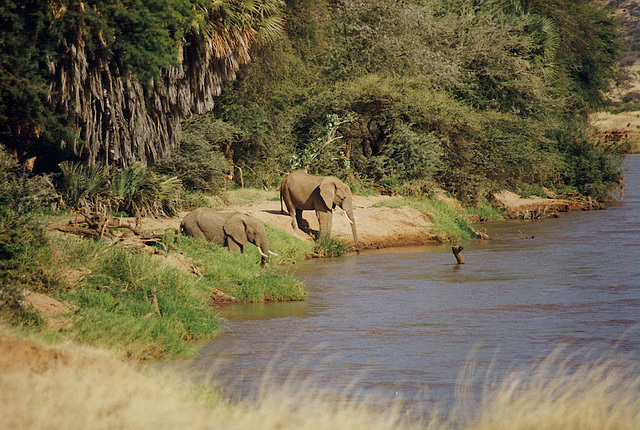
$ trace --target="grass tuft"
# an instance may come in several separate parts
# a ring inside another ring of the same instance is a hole
[[[313,248],[314,254],[320,257],[337,257],[341,256],[350,251],[351,247],[346,241],[336,238],[329,237],[325,237],[318,240]]]

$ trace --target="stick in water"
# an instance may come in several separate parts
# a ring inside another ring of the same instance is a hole
[[[452,251],[456,259],[458,264],[464,264],[464,260],[461,254],[463,247],[461,246],[453,246],[452,249]]]

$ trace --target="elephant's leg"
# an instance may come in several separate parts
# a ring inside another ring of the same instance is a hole
[[[296,212],[294,211],[290,211],[291,217],[291,224],[293,229],[296,230],[299,228],[299,224],[297,221]]]
[[[283,201],[287,209],[287,211],[292,220],[291,221],[292,228],[297,231],[298,225],[296,218],[296,210],[293,204],[291,196],[289,191],[285,189],[281,191],[281,211],[282,209],[282,205]]]
[[[299,229],[306,233],[308,233],[310,228],[308,223],[302,216],[302,210],[296,209],[295,212],[295,218],[297,226]]]
[[[209,240],[200,227],[197,223],[193,223],[192,222],[188,223],[183,226],[183,230],[193,237],[205,240]]]
[[[203,232],[199,229],[196,229],[192,231],[192,236],[200,239],[209,240]]]
[[[227,247],[229,251],[243,253],[243,245],[233,240],[231,237],[227,236]]]
[[[332,211],[315,211],[318,219],[320,231],[319,232],[319,238],[329,237],[331,233],[332,221]]]

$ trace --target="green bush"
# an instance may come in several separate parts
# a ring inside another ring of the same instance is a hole
[[[335,238],[328,237],[324,237],[317,241],[314,247],[314,254],[323,257],[338,257],[343,255],[348,252],[351,248],[349,244],[343,240]]]
[[[232,168],[225,156],[224,151],[232,151],[234,145],[239,139],[239,133],[232,125],[208,116],[193,117],[185,124],[181,135],[178,149],[169,157],[160,161],[154,165],[153,169],[159,173],[178,177],[188,189],[217,194],[225,190],[228,186]]]
[[[85,166],[80,163],[67,161],[59,164],[61,175],[58,188],[66,205],[72,208],[98,208],[106,203],[109,193],[109,188],[108,171],[104,167],[94,166]]]
[[[171,216],[177,214],[181,203],[182,183],[176,178],[161,178],[141,164],[136,164],[113,171],[99,167],[87,167],[75,162],[62,162],[60,166],[61,171],[58,189],[64,202],[68,207],[76,209],[82,208],[92,212],[104,213],[108,211],[112,213],[125,213],[131,216],[158,216],[162,215]]]
[[[9,323],[35,326],[40,325],[42,321],[36,313],[24,304],[23,288],[48,288],[56,281],[44,271],[41,262],[41,256],[48,251],[48,243],[41,220],[41,202],[38,198],[38,181],[27,173],[21,166],[17,165],[5,151],[0,148],[0,318],[7,319]]]

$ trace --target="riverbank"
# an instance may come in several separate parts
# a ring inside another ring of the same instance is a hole
[[[410,200],[395,196],[376,195],[378,196],[353,196],[360,249],[376,249],[420,245],[440,244],[444,240],[457,239],[453,236],[445,237],[452,232],[434,232],[434,214],[420,210],[412,206]],[[571,199],[533,196],[525,198],[507,191],[492,195],[493,205],[507,217],[518,219],[535,219],[557,216],[559,212],[599,209],[603,207],[589,199],[578,197]],[[222,205],[218,209],[249,213],[265,223],[309,244],[313,243],[311,236],[291,227],[291,217],[282,213],[276,191],[269,197],[250,203]],[[140,218],[141,230],[159,233],[171,229],[178,230],[182,218],[189,212],[181,212],[178,217],[161,219],[153,218]],[[471,223],[475,222],[477,229],[481,228],[482,217],[468,213],[458,201],[441,194],[431,200],[450,208]],[[352,234],[349,222],[337,210],[333,218],[332,236],[352,244]],[[304,211],[303,215],[312,230],[319,230],[318,221],[313,211]],[[477,238],[482,238],[483,234],[479,231],[472,231]]]
[[[263,302],[304,300],[306,292],[301,284],[287,274],[286,266],[314,254],[314,242],[310,236],[292,228],[290,216],[281,213],[277,192],[253,192],[240,190],[251,198],[238,198],[238,192],[218,208],[250,213],[267,224],[271,247],[279,256],[271,257],[271,269],[263,270],[257,263],[260,257],[254,246],[246,246],[245,255],[229,253],[210,244],[190,238],[178,239],[177,232],[184,213],[172,218],[142,218],[123,221],[155,239],[149,244],[130,233],[120,242],[84,240],[58,230],[69,223],[69,218],[58,219],[50,224],[48,231],[52,235],[50,255],[41,256],[43,270],[51,272],[57,287],[34,287],[33,291],[25,290],[20,300],[34,313],[44,329],[56,335],[95,345],[116,348],[121,356],[135,361],[173,358],[190,354],[192,341],[215,336],[219,325],[210,304],[236,302]],[[501,213],[486,208],[472,212],[455,200],[442,194],[430,199],[413,199],[396,196],[354,196],[361,250],[420,245],[435,245],[447,241],[454,242],[464,238],[489,238],[481,229],[479,221]],[[503,193],[492,198],[508,216],[534,218],[554,215],[561,211],[585,208],[565,200],[545,198],[521,198],[511,193]],[[335,214],[332,235],[348,245],[352,243],[351,228],[346,218]],[[316,216],[310,210],[304,214],[312,229],[318,229]],[[137,252],[124,250],[125,245]],[[116,333],[113,326],[121,327]]]
[[[147,266],[147,272],[157,265],[177,269],[180,277],[200,279],[198,291],[210,290],[206,293],[211,303],[226,303],[244,300],[257,301],[275,301],[278,296],[290,301],[304,299],[304,293],[296,293],[299,287],[273,274],[264,273],[249,260],[260,258],[252,245],[246,247],[250,257],[237,260],[223,250],[214,255],[205,249],[193,249],[188,240],[167,252],[152,246],[139,244],[154,261],[148,264],[139,258],[129,261],[128,266]],[[450,211],[449,217],[464,216],[464,222],[476,221],[476,228],[469,232],[472,237],[488,239],[477,222],[483,216],[467,213],[457,200],[441,195],[434,199],[431,206],[417,209],[414,201],[395,196],[354,196],[355,213],[361,250],[422,245],[438,245],[444,240],[456,241],[460,238],[449,232],[435,232],[434,201]],[[280,205],[275,192],[261,196],[249,203],[223,205],[219,208],[249,213],[271,227],[272,249],[281,255],[271,260],[289,265],[306,254],[310,256],[314,241],[309,235],[292,228],[290,216],[280,213]],[[493,203],[509,218],[532,219],[557,216],[560,212],[599,208],[588,199],[564,199],[533,197],[523,198],[507,191],[493,195]],[[42,317],[46,326],[55,331],[63,330],[72,323],[69,315],[77,311],[78,305],[36,291],[26,294],[24,299]],[[102,286],[107,276],[114,275],[116,271],[109,269],[109,261],[125,257],[110,257],[99,267],[84,267],[82,261],[65,262],[65,269],[59,273],[67,287],[73,290],[78,282],[90,274],[98,275],[95,287],[107,294],[115,287]],[[138,229],[150,235],[174,237],[186,212],[182,212],[177,217],[128,219],[122,222],[134,225],[138,222]],[[345,217],[334,215],[332,235],[346,243],[352,243],[351,228]],[[93,255],[85,264],[94,264],[111,251],[88,248],[79,251],[82,256]],[[56,229],[68,223],[68,218],[51,223],[49,231],[59,237],[69,237]],[[312,229],[318,229],[318,221],[311,210],[304,213]],[[305,246],[293,252],[291,243],[301,242]],[[282,285],[289,285],[285,295],[275,290]],[[233,259],[227,264],[236,269],[224,269],[226,256]],[[260,283],[262,292],[257,294],[251,285]],[[241,265],[247,273],[239,277],[238,269]],[[156,295],[151,285],[142,288]],[[238,290],[238,286],[251,290],[251,294]],[[274,240],[275,232],[286,240]],[[448,223],[459,228],[454,218]],[[159,277],[168,276],[159,268]],[[150,307],[148,312],[153,313],[155,308]],[[122,244],[130,245],[129,241]]]

